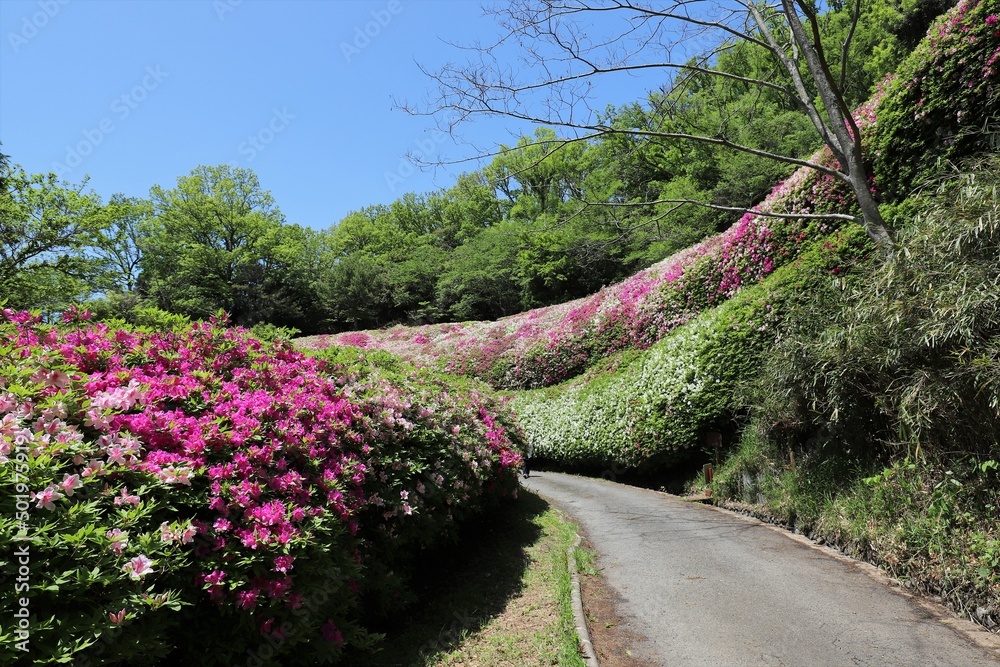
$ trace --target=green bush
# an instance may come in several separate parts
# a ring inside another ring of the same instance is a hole
[[[923,193],[922,212],[899,235],[896,248],[886,256],[873,257],[848,275],[838,290],[815,292],[792,316],[791,336],[775,349],[749,401],[762,422],[773,425],[772,437],[787,438],[791,444],[840,442],[843,448],[871,447],[873,442],[913,454],[958,451],[993,457],[1000,441],[1000,198],[1000,157],[994,156],[933,184]]]
[[[708,311],[675,330],[645,352],[633,353],[628,360],[603,375],[590,374],[558,388],[518,393],[513,405],[535,456],[569,466],[598,467],[627,466],[645,470],[664,469],[697,452],[707,430],[725,429],[739,412],[733,389],[756,373],[764,356],[782,334],[783,310],[818,283],[828,282],[868,246],[862,230],[854,225],[816,243],[798,259],[777,271],[758,285],[748,287],[717,308]]]
[[[360,353],[311,358],[282,341],[267,344],[219,320],[161,333],[111,328],[74,309],[59,325],[44,325],[35,314],[0,312],[0,465],[0,541],[12,548],[0,563],[0,575],[11,581],[27,571],[23,592],[10,585],[0,597],[0,617],[19,620],[0,628],[0,662],[45,665],[153,664],[164,658],[175,664],[328,664],[342,660],[344,649],[364,650],[378,640],[370,620],[402,612],[409,597],[408,570],[422,551],[456,537],[458,524],[516,492],[520,440],[509,411],[481,387],[416,372],[379,354],[371,363]]]
[[[1000,134],[1000,50],[997,46],[1000,35],[999,9],[995,1],[965,0],[934,22],[927,35],[899,68],[877,112],[878,120],[872,136],[873,166],[878,186],[892,200],[905,199],[919,182],[937,171],[939,161],[955,161],[988,149]]]
[[[854,545],[856,551],[885,568],[897,578],[910,580],[916,589],[935,595],[941,595],[956,608],[988,625],[1000,625],[1000,530],[995,519],[1000,508],[1000,464],[995,460],[979,461],[966,457],[946,465],[936,461],[905,459],[896,461],[873,475],[855,479],[853,487],[831,500],[817,526],[832,542]],[[981,606],[991,611],[978,615],[974,611]]]

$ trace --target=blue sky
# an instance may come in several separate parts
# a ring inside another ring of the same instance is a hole
[[[434,132],[433,119],[408,115],[394,106],[394,100],[421,101],[433,92],[432,82],[418,71],[418,62],[432,69],[467,56],[447,42],[488,42],[499,33],[494,17],[485,15],[478,2],[467,0],[284,0],[0,0],[0,139],[3,151],[30,172],[56,171],[75,184],[89,174],[89,186],[106,199],[116,192],[145,197],[153,184],[170,187],[197,165],[229,163],[253,169],[290,221],[322,230],[363,206],[392,201],[408,191],[422,192],[450,186],[460,171],[475,168],[475,164],[423,172],[405,163],[405,154],[432,147],[439,158],[465,158],[477,154],[465,141],[490,148],[532,128],[507,121],[484,119],[462,126],[459,143]],[[657,82],[628,77],[600,91],[599,104],[632,102]]]

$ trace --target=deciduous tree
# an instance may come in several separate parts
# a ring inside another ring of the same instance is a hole
[[[741,152],[794,165],[814,168],[850,186],[861,214],[857,218],[875,243],[891,244],[891,237],[870,187],[860,131],[845,93],[849,86],[852,43],[863,11],[862,0],[852,0],[844,10],[849,21],[833,51],[824,33],[824,20],[818,0],[780,0],[768,4],[749,0],[671,0],[660,4],[638,0],[513,0],[494,9],[505,34],[496,44],[473,49],[474,59],[465,65],[447,66],[432,74],[441,92],[430,111],[447,111],[448,129],[477,114],[498,115],[578,132],[578,139],[619,134],[671,142],[692,142]],[[633,73],[653,68],[664,72],[663,99],[673,101],[690,85],[708,79],[723,79],[765,96],[780,96],[804,116],[838,163],[833,167],[742,141],[729,129],[733,119],[724,114],[709,126],[685,128],[657,125],[625,127],[608,122],[588,106],[591,87],[596,78]],[[722,58],[746,45],[765,55],[765,62],[746,74],[713,66]],[[520,57],[520,67],[507,66],[512,51]]]
[[[178,178],[177,187],[168,190],[156,185],[150,191],[154,215],[149,237],[144,241],[141,286],[161,308],[193,317],[208,317],[220,309],[226,310],[236,324],[251,324],[268,320],[278,305],[275,284],[289,261],[279,250],[285,240],[284,218],[270,193],[262,188],[253,170],[228,165],[196,167],[189,175]]]
[[[97,214],[102,220],[102,224],[89,241],[91,252],[102,262],[105,272],[106,287],[125,293],[130,293],[136,290],[140,274],[140,264],[144,242],[149,232],[149,224],[153,209],[151,201],[115,194]]]
[[[21,167],[4,160],[0,165],[0,178],[5,186],[0,192],[0,300],[14,308],[38,308],[50,312],[59,310],[76,300],[85,298],[90,290],[89,284],[96,268],[83,252],[89,238],[105,224],[99,215],[100,203],[96,195],[83,192],[86,182],[76,185],[60,181],[55,174],[29,174]]]

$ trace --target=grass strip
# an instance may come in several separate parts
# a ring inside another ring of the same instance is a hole
[[[428,667],[435,666],[518,667],[548,666],[583,667],[571,607],[571,580],[567,565],[567,550],[575,539],[576,527],[538,496],[522,489],[519,499],[502,513],[485,518],[478,527],[466,533],[458,544],[431,555],[429,568],[421,574],[420,599],[397,627],[387,628],[384,648],[374,656],[350,662],[365,667]]]

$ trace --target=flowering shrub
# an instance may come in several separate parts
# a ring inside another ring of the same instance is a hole
[[[725,301],[747,285],[755,283],[798,255],[808,241],[838,229],[838,221],[809,218],[773,218],[760,213],[800,214],[841,213],[852,211],[850,188],[812,169],[802,168],[772,190],[766,200],[729,229],[589,297],[512,316],[497,321],[405,327],[300,339],[297,344],[318,349],[331,344],[388,350],[419,365],[438,365],[449,372],[479,378],[500,389],[525,389],[552,385],[576,376],[608,354],[631,348],[645,349],[702,312]],[[865,129],[873,123],[876,99],[857,111],[859,125]],[[815,153],[811,160],[830,166],[836,164],[828,148]]]
[[[926,37],[899,68],[899,74],[891,84],[884,104],[879,106],[879,121],[873,136],[873,163],[878,182],[893,198],[907,197],[921,179],[933,173],[940,159],[955,159],[980,151],[995,149],[996,136],[1000,136],[1000,8],[995,1],[963,0],[931,26]]]
[[[448,535],[461,518],[516,490],[519,436],[506,409],[474,386],[454,394],[443,379],[398,368],[391,375],[359,354],[328,351],[323,359],[307,356],[280,341],[268,344],[213,320],[169,333],[132,332],[88,323],[76,312],[59,326],[44,325],[30,314],[4,311],[0,325],[0,486],[3,490],[0,536],[30,563],[25,592],[12,597],[12,586],[0,598],[0,614],[12,620],[28,600],[30,653],[20,652],[18,633],[0,630],[0,654],[5,662],[28,655],[37,663],[103,664],[133,659],[149,662],[168,654],[195,664],[223,664],[252,659],[258,664],[334,662],[348,646],[366,647],[374,640],[359,619],[377,609],[382,595],[398,601],[406,587],[401,577],[408,555]],[[7,574],[17,572],[17,563],[6,562]]]
[[[781,331],[782,304],[809,290],[809,279],[844,272],[843,264],[862,253],[866,244],[857,226],[806,217],[775,218],[762,213],[799,215],[856,212],[853,195],[842,182],[805,167],[794,173],[733,227],[592,296],[500,320],[375,331],[302,341],[303,345],[321,347],[332,341],[390,350],[422,364],[436,363],[452,371],[488,380],[494,387],[512,389],[548,387],[579,375],[606,357],[627,350],[649,350],[617,364],[615,372],[590,374],[556,389],[531,391],[518,396],[514,405],[536,454],[572,466],[653,466],[671,462],[701,441],[702,431],[725,420],[734,384],[750,375]],[[993,1],[963,0],[930,29],[929,34],[896,75],[883,82],[871,100],[854,111],[866,153],[873,156],[875,176],[871,185],[877,196],[907,194],[916,177],[941,156],[959,157],[984,147],[987,138],[980,128],[994,126],[1000,97],[1000,16]],[[829,151],[823,148],[810,160],[835,167]]]
[[[572,467],[630,467],[646,469],[674,464],[696,450],[708,429],[719,429],[733,418],[734,393],[742,382],[754,376],[765,354],[782,334],[783,314],[789,302],[808,292],[817,280],[828,280],[867,248],[867,238],[856,225],[823,240],[768,278],[676,329],[639,356],[607,373],[570,382],[560,387],[518,393],[513,406],[537,457]]]

